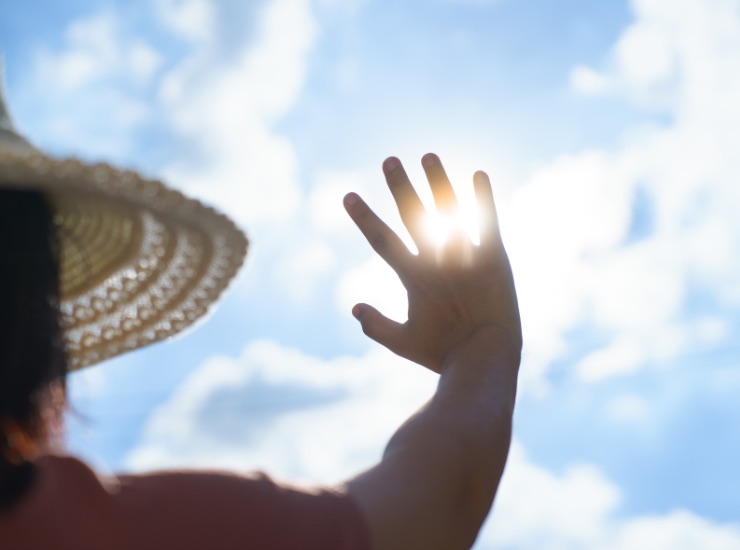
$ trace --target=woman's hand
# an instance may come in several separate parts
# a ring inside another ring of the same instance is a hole
[[[437,213],[449,223],[451,230],[444,243],[437,243],[425,228],[427,214],[398,159],[388,157],[383,166],[386,180],[398,207],[402,220],[418,249],[418,255],[412,254],[397,235],[354,193],[347,194],[344,201],[347,211],[373,248],[397,273],[408,293],[408,320],[402,324],[392,321],[367,304],[356,304],[352,313],[360,322],[365,334],[399,355],[440,373],[449,354],[482,329],[503,337],[495,339],[503,344],[502,352],[511,355],[518,366],[522,345],[522,334],[516,295],[511,269],[500,235],[493,196],[488,176],[483,172],[477,172],[473,179],[480,224],[480,244],[475,246],[461,228],[459,208],[452,186],[437,156],[428,153],[421,160],[433,194]]]

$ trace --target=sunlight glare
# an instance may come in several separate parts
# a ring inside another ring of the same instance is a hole
[[[461,201],[459,207],[459,213],[455,216],[442,216],[434,209],[428,210],[425,220],[424,230],[430,240],[438,247],[443,246],[447,241],[451,233],[457,228],[462,228],[463,232],[467,235],[472,243],[477,246],[480,242],[478,221],[479,215],[477,207],[468,203],[467,201]]]

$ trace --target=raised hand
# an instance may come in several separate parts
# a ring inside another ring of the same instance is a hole
[[[427,213],[398,159],[391,157],[384,162],[383,168],[387,183],[398,207],[402,220],[418,249],[418,255],[411,253],[398,236],[353,192],[345,196],[345,208],[373,248],[396,271],[408,294],[408,320],[402,324],[389,319],[368,304],[356,304],[352,313],[360,322],[365,334],[399,355],[440,373],[449,354],[475,334],[483,330],[492,332],[502,352],[510,355],[518,366],[522,345],[521,325],[511,268],[500,235],[491,185],[485,172],[477,172],[473,179],[480,224],[480,245],[474,245],[461,227],[459,208],[452,186],[438,157],[431,153],[423,157],[422,162],[434,199],[437,212],[450,227],[448,238],[442,243],[436,242],[431,233],[425,230]]]

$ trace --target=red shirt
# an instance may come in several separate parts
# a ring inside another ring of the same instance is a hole
[[[0,549],[5,550],[36,549],[74,550],[102,549],[170,550],[219,550],[223,549],[288,550],[370,550],[369,535],[359,511],[346,491],[324,489],[307,490],[277,484],[262,474],[247,476],[213,472],[168,472],[100,478],[84,463],[71,457],[49,456],[39,460],[36,476],[30,489],[13,507],[0,513]]]

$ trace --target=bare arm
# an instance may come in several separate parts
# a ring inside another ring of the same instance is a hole
[[[444,245],[436,244],[423,232],[424,209],[399,162],[391,157],[384,165],[386,178],[404,222],[420,252],[417,256],[410,253],[396,235],[355,195],[348,195],[345,202],[348,212],[378,254],[394,268],[409,293],[409,318],[405,324],[393,322],[368,305],[358,304],[353,311],[367,335],[396,353],[441,374],[437,391],[426,406],[406,421],[391,438],[380,464],[348,482],[349,489],[367,520],[375,550],[470,548],[492,504],[508,454],[522,338],[515,290],[509,264],[500,236],[490,184],[486,175],[480,172],[475,175],[474,184],[482,221],[480,246],[473,245],[460,228],[454,229]],[[423,162],[439,213],[454,220],[458,210],[453,190],[436,155],[425,155]]]

